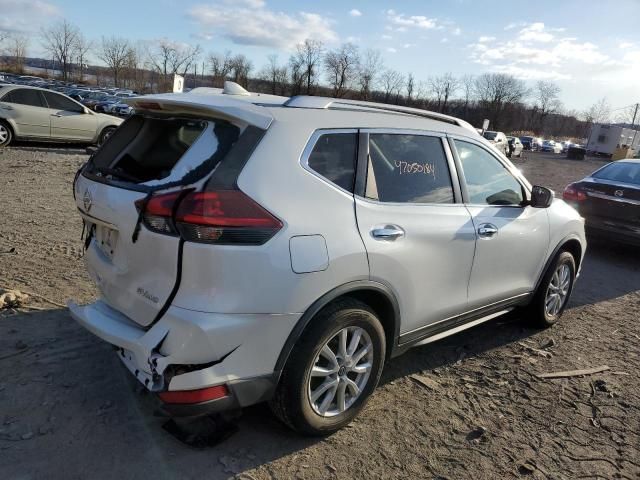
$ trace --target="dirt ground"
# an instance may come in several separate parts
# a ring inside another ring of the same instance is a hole
[[[42,310],[0,311],[0,475],[2,479],[197,478],[267,479],[272,478],[436,478],[440,479],[551,478],[640,478],[640,325],[640,259],[637,249],[591,244],[570,307],[559,324],[546,332],[527,328],[516,315],[497,320],[436,343],[415,349],[387,364],[381,384],[364,411],[350,427],[325,439],[300,438],[279,424],[264,404],[244,410],[235,433],[217,446],[200,449],[185,446],[163,430],[164,419],[154,416],[146,397],[134,387],[110,347],[79,327],[63,309],[36,297],[30,304]],[[82,149],[21,146],[0,150],[0,286],[32,292],[64,305],[69,297],[86,303],[96,295],[83,268],[79,218],[72,203],[71,183],[76,170],[86,158]],[[565,185],[602,166],[602,160],[570,161],[558,155],[529,154],[526,160],[515,160],[532,182],[549,186],[560,193]],[[537,373],[602,366],[610,366],[610,370],[590,376],[547,380],[536,378]],[[422,384],[411,376],[425,376]]]

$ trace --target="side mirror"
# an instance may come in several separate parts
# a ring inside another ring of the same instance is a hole
[[[531,196],[530,206],[537,208],[548,208],[551,204],[554,198],[554,192],[546,187],[540,186],[533,186]]]

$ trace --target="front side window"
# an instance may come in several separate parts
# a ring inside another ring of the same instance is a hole
[[[320,175],[338,186],[352,193],[353,191],[355,172],[357,145],[357,135],[354,131],[353,133],[331,133],[323,134],[318,138],[308,159],[308,166]]]
[[[60,95],[55,93],[49,92],[43,92],[48,105],[50,109],[66,111],[80,113],[84,113],[84,108],[71,100]]]
[[[43,101],[39,91],[31,89],[16,89],[9,91],[6,95],[2,97],[2,101],[9,103],[18,104],[37,107],[44,107]]]
[[[382,202],[401,203],[455,203],[450,173],[441,139],[437,137],[405,134],[369,134],[369,157],[365,197]]]
[[[474,204],[499,205],[521,205],[524,199],[522,186],[508,170],[496,158],[483,148],[477,145],[455,139],[455,144],[462,167],[469,197],[469,203]]]

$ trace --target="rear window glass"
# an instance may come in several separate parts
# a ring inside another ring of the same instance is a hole
[[[593,178],[636,185],[640,185],[640,163],[621,162],[623,163],[613,163],[604,167],[604,168],[594,174]]]
[[[352,193],[355,175],[356,155],[356,147],[357,137],[356,133],[328,133],[320,136],[317,141],[309,157],[308,164],[310,168],[319,174],[340,187]]]
[[[95,170],[102,170],[116,177],[120,173],[122,179],[136,183],[141,183],[153,180],[161,180],[169,176],[180,160],[201,135],[209,135],[211,148],[199,162],[203,163],[220,150],[226,151],[239,137],[239,128],[225,121],[215,122],[177,118],[163,119],[135,115],[123,123],[93,157],[92,164]]]

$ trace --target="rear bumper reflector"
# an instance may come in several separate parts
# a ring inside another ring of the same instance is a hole
[[[230,396],[230,391],[226,385],[220,385],[197,390],[175,391],[170,391],[160,392],[158,395],[161,400],[165,403],[172,404],[195,404],[219,399]]]

